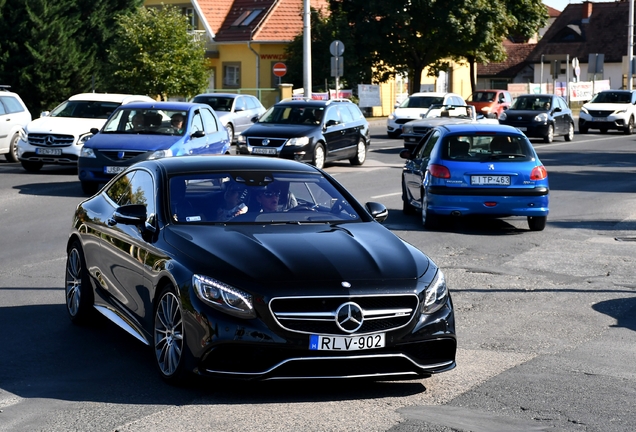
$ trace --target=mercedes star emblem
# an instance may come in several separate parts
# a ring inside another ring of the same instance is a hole
[[[364,319],[363,311],[360,306],[353,302],[348,302],[341,305],[336,312],[336,322],[338,327],[345,332],[349,333],[353,333],[358,330],[362,326]]]

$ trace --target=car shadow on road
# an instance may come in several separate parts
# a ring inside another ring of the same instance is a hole
[[[196,377],[184,386],[174,387],[163,382],[154,367],[152,350],[98,314],[93,324],[86,326],[76,326],[69,321],[64,304],[0,307],[0,326],[3,330],[3,348],[0,353],[0,399],[8,392],[22,398],[46,398],[70,401],[86,401],[123,404],[183,405],[204,397],[207,403],[226,404],[314,401],[333,401],[406,396],[425,392],[426,388],[422,380],[386,382],[358,381],[353,386],[350,380],[333,380],[250,382],[217,380],[209,378]],[[0,290],[18,292],[29,288],[0,288]],[[48,288],[58,290],[62,300],[65,292],[60,288]],[[46,288],[31,288],[37,290]]]
[[[18,189],[20,194],[28,195],[61,197],[82,198],[88,198],[82,191],[79,181],[75,181],[73,182],[59,182],[37,183],[23,184],[14,186],[14,189]]]

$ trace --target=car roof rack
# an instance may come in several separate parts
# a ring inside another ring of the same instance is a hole
[[[8,90],[12,87],[9,85],[0,85],[0,91],[10,91]]]

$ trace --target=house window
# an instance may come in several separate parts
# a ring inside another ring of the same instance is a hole
[[[194,10],[195,9],[189,8],[183,8],[183,14],[187,17],[190,28],[195,30],[198,28],[198,24],[197,15]]]
[[[223,63],[223,88],[240,88],[240,63]]]
[[[263,9],[256,9],[254,10],[247,10],[242,13],[230,26],[249,26],[256,17],[261,13]]]

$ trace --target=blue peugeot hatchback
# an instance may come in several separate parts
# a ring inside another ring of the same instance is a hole
[[[540,231],[545,228],[549,209],[549,188],[547,171],[541,162],[527,137],[517,129],[509,126],[493,124],[457,124],[438,126],[425,135],[413,151],[403,150],[399,155],[406,160],[402,176],[402,196],[404,213],[408,214],[420,209],[424,228],[435,229],[443,217],[479,215],[495,217],[526,216],[531,231]]]
[[[96,192],[100,183],[105,183],[128,167],[139,161],[173,156],[229,153],[231,143],[227,131],[214,111],[208,105],[196,103],[172,102],[140,102],[123,105],[114,111],[101,130],[92,129],[93,136],[85,143],[78,161],[78,175],[84,193],[91,195]]]

